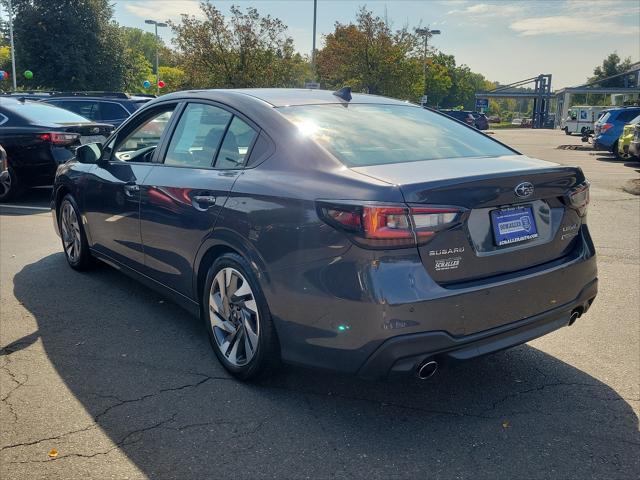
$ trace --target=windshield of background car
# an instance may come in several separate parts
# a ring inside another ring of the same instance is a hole
[[[39,124],[67,124],[90,123],[91,120],[65,109],[43,103],[26,101],[24,102],[16,102],[9,105],[7,104],[4,105],[8,110],[28,120],[29,122]]]
[[[347,166],[354,167],[450,158],[513,155],[513,151],[485,136],[445,116],[421,108],[408,105],[331,104],[327,105],[309,105],[280,107],[279,111],[299,128],[300,134],[313,138]]]

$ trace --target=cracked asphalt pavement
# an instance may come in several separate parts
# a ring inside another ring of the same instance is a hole
[[[591,310],[574,325],[520,347],[440,371],[428,382],[407,379],[383,384],[323,372],[287,367],[274,377],[253,385],[232,380],[217,363],[200,322],[163,297],[105,266],[89,273],[76,273],[67,267],[47,211],[0,206],[0,479],[76,479],[331,478],[360,479],[421,478],[466,479],[527,478],[626,479],[640,476],[640,441],[638,418],[640,407],[640,198],[621,191],[625,180],[637,178],[640,164],[614,161],[610,156],[589,151],[556,149],[559,144],[581,146],[580,139],[555,131],[512,130],[496,132],[496,136],[531,156],[581,166],[593,184],[589,223],[599,254],[600,293]],[[33,190],[19,205],[47,206],[49,191]]]

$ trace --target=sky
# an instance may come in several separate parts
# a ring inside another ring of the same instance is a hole
[[[466,64],[475,72],[482,73],[487,79],[505,84],[542,74],[552,74],[553,89],[582,84],[609,53],[616,51],[622,58],[631,57],[634,62],[640,61],[640,2],[636,0],[494,0],[490,1],[448,0],[388,0],[384,1],[318,0],[317,25],[317,49],[323,45],[323,35],[332,32],[335,22],[346,23],[354,21],[358,8],[363,5],[389,21],[394,28],[428,26],[442,30],[441,35],[432,37],[430,44],[447,54],[453,54],[458,64]],[[226,14],[233,3],[242,7],[254,6],[263,14],[269,14],[280,19],[285,23],[298,51],[310,55],[312,44],[313,0],[284,0],[222,1],[212,0],[213,4]],[[181,14],[201,16],[198,0],[115,0],[115,19],[122,25],[151,29],[151,25],[144,25],[144,19],[179,21]],[[172,37],[170,29],[159,29],[163,39],[169,44]]]

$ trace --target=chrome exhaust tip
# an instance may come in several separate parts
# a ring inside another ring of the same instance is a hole
[[[438,364],[435,360],[431,360],[425,362],[419,366],[416,373],[418,378],[422,380],[428,379],[433,376],[436,372],[438,368]]]
[[[581,316],[582,310],[579,308],[577,308],[571,312],[570,316],[569,325],[573,325],[577,319]]]

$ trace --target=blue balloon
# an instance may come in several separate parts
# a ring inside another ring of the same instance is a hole
[[[143,83],[143,87],[146,88],[150,88],[151,84],[152,83],[148,80],[145,80]]]

